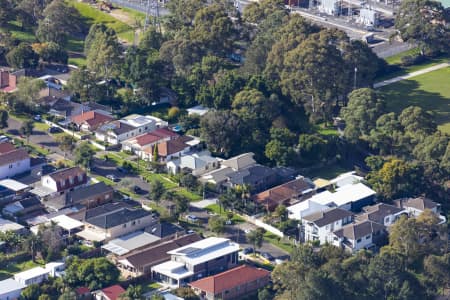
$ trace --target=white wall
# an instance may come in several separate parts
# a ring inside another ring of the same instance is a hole
[[[339,220],[330,224],[326,225],[322,227],[318,227],[314,224],[312,225],[308,225],[308,223],[312,223],[305,220],[303,220],[303,224],[305,229],[305,240],[308,241],[310,240],[313,241],[315,235],[320,242],[320,244],[331,243],[333,243],[333,232],[342,228],[343,224],[342,220]],[[315,228],[317,231],[316,235],[313,233]]]
[[[50,189],[57,191],[57,185],[56,181],[52,178],[50,176],[46,175],[41,178],[41,185]]]
[[[0,179],[8,178],[13,176],[19,174],[26,172],[30,170],[30,158],[26,158],[26,159],[12,163],[13,164],[8,164],[1,166],[0,167]]]
[[[2,293],[2,291],[0,291],[0,300],[11,300],[18,299],[20,296],[22,289],[20,289],[6,293]]]

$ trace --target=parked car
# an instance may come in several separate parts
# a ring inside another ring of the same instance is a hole
[[[41,115],[38,114],[33,117],[34,120],[39,122],[43,120],[42,119]]]
[[[195,222],[199,219],[194,215],[188,215],[187,214],[186,219],[191,222]]]
[[[115,176],[116,175],[110,174],[105,177],[107,178],[113,181],[113,182],[117,182],[121,180]]]
[[[231,219],[227,219],[229,220],[226,220],[225,224],[228,225],[232,225],[232,223],[233,223]]]
[[[4,135],[1,135],[0,138],[0,143],[8,142],[10,139],[10,138]]]
[[[126,168],[122,167],[117,167],[117,170],[122,173],[128,173],[128,170]]]
[[[38,176],[42,176],[44,175],[49,174],[57,170],[55,166],[51,165],[43,165],[40,170],[37,174]]]
[[[64,131],[60,128],[55,126],[53,126],[49,128],[48,131],[48,132],[53,134],[56,133],[60,133]]]
[[[133,188],[134,193],[138,194],[142,192],[142,190],[139,186],[135,185]]]
[[[243,254],[247,255],[253,253],[254,253],[254,249],[251,247],[249,247],[242,250]]]
[[[269,261],[274,261],[275,259],[270,253],[266,252],[261,252],[261,256]]]

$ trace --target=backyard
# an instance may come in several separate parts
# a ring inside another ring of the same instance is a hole
[[[379,89],[384,93],[389,111],[399,112],[408,106],[419,106],[426,110],[435,114],[435,118],[440,130],[446,133],[450,133],[450,90],[449,85],[450,71],[450,67],[445,68],[395,83]]]

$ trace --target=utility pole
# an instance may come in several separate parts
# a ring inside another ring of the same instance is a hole
[[[355,65],[354,72],[354,88],[353,88],[355,91],[356,87],[357,73],[358,70],[356,66]]]

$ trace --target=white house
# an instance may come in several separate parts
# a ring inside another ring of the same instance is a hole
[[[145,133],[153,131],[159,128],[167,127],[168,123],[165,121],[155,117],[151,116],[144,116],[136,114],[132,114],[117,121],[113,121],[103,125],[96,131],[96,138],[101,141],[116,145],[120,143],[125,140],[141,135]]]
[[[364,212],[356,216],[358,221],[372,221],[385,226],[388,227],[392,225],[399,219],[401,215],[408,215],[408,212],[405,210],[392,205],[387,204],[383,203],[378,203],[378,204],[362,208]]]
[[[238,264],[238,259],[239,245],[226,238],[211,237],[168,252],[171,256],[171,260],[152,267],[151,269],[153,278],[167,286],[174,288],[182,286],[192,281],[215,274],[222,272]]]
[[[49,272],[49,276],[54,277],[61,277],[65,268],[65,263],[63,262],[50,262],[45,265],[45,269]]]
[[[182,155],[179,159],[168,162],[167,165],[168,172],[172,174],[178,174],[181,170],[186,169],[190,171],[195,176],[200,176],[205,173],[217,169],[220,165],[219,160],[211,156],[209,152],[205,151],[205,152],[191,154],[189,155]]]
[[[44,268],[40,267],[36,267],[26,271],[18,273],[14,275],[14,280],[26,286],[33,284],[39,284],[41,283],[48,278],[50,271]]]
[[[353,253],[360,250],[364,248],[368,248],[374,245],[374,242],[383,235],[385,234],[385,226],[371,221],[364,221],[362,222],[349,224],[333,232],[333,245],[343,248]]]
[[[412,217],[416,217],[423,213],[425,210],[429,210],[435,214],[441,219],[441,223],[446,223],[446,216],[440,215],[441,209],[441,204],[435,202],[430,199],[423,197],[418,197],[416,198],[411,198],[401,199],[394,201],[395,205],[400,208],[404,209],[408,214],[408,215]]]
[[[288,213],[288,218],[292,219],[299,220],[303,219],[304,216],[310,215],[317,212],[328,210],[329,208],[328,206],[317,203],[308,199],[308,200],[303,201],[295,204],[291,206],[287,207]]]
[[[129,139],[122,142],[122,151],[130,151],[137,154],[141,157],[143,156],[143,150],[150,149],[157,144],[161,142],[175,139],[179,137],[179,135],[172,131],[166,128],[160,128],[146,133]]]
[[[358,183],[354,184],[347,184],[338,188],[333,192],[327,190],[323,192],[317,194],[311,197],[310,200],[319,204],[324,205],[331,207],[337,207],[357,212],[361,210],[364,207],[369,205],[373,203],[376,192],[362,183]]]
[[[13,144],[7,143],[0,143],[0,179],[9,178],[15,176],[15,175],[24,173],[30,170],[30,158],[28,152],[24,149],[16,149]]]
[[[25,285],[21,283],[18,282],[12,278],[8,278],[8,279],[0,281],[0,300],[14,300],[19,299],[21,292],[25,287]]]
[[[67,168],[59,170],[41,177],[41,184],[31,192],[41,197],[58,194],[62,194],[67,191],[72,191],[77,188],[87,185],[88,180],[86,172],[82,169],[77,166],[75,167]]]
[[[346,210],[338,208],[332,208],[327,210],[314,213],[303,217],[302,222],[303,235],[305,241],[314,241],[318,240],[321,244],[328,243],[333,243],[334,238],[333,236],[333,232],[352,222],[353,220],[353,214]]]

